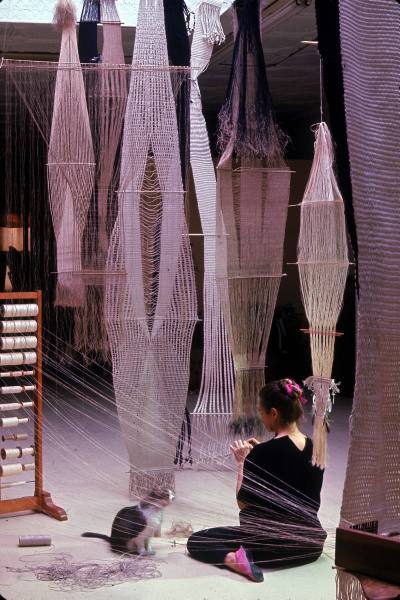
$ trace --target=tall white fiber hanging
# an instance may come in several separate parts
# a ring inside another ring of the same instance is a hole
[[[233,355],[235,371],[234,427],[237,432],[249,434],[260,430],[256,406],[258,394],[265,380],[266,349],[282,273],[283,248],[291,175],[283,159],[284,139],[274,119],[260,32],[261,9],[259,0],[237,0],[233,3],[235,20],[235,40],[230,81],[226,101],[220,113],[220,143],[223,153],[218,166],[217,212],[218,234],[217,272],[223,309]]]
[[[314,439],[313,464],[325,468],[327,458],[327,433],[329,426],[328,417],[332,407],[333,396],[337,389],[335,382],[331,379],[337,321],[341,310],[349,263],[347,239],[343,199],[338,188],[333,169],[334,154],[331,136],[326,123],[320,122],[315,133],[314,158],[301,206],[301,216],[298,249],[298,264],[302,296],[309,327],[313,373],[305,382],[314,392]]]
[[[216,276],[217,222],[215,169],[211,154],[206,123],[202,111],[201,94],[197,78],[206,70],[211,57],[214,45],[222,43],[225,37],[220,20],[221,0],[202,1],[198,6],[195,15],[195,25],[191,49],[191,67],[190,142],[190,158],[198,206],[204,238],[203,329],[204,343],[202,377],[198,400],[193,413],[195,428],[206,429],[210,435],[210,419],[215,425],[219,419],[226,420],[226,415],[232,413],[234,385],[232,359],[219,296]],[[219,435],[218,439],[210,440],[210,444],[227,444],[224,436]],[[207,448],[199,455],[209,459],[213,449]]]
[[[55,87],[55,92],[53,113],[48,151],[48,174],[49,196],[57,247],[57,268],[58,278],[56,303],[66,306],[79,306],[83,304],[85,296],[85,286],[80,274],[82,270],[82,238],[94,182],[95,167],[93,146],[81,67],[79,59],[76,32],[76,16],[73,4],[70,0],[59,0],[56,6],[54,20],[55,24],[62,33],[61,47]]]
[[[194,272],[184,214],[184,195],[174,90],[179,89],[182,78],[190,76],[188,70],[168,67],[163,0],[140,0],[129,92],[124,123],[117,217],[111,238],[108,265],[110,271],[123,271],[125,275],[107,280],[106,318],[112,356],[114,386],[121,425],[131,464],[130,489],[133,496],[142,496],[156,486],[174,488],[173,460],[185,409],[189,377],[189,359],[192,336],[197,314]]]

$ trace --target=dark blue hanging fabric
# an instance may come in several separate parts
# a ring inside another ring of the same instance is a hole
[[[344,89],[340,40],[339,9],[339,0],[316,0],[316,13],[318,33],[318,48],[322,61],[324,90],[329,111],[330,128],[335,145],[337,174],[339,186],[344,198],[347,226],[355,261],[357,268],[358,254],[357,231],[353,207],[349,152],[348,148],[344,98]],[[356,286],[358,292],[358,277],[356,268]]]
[[[237,31],[235,39],[231,69],[226,100],[219,114],[219,147],[223,152],[229,144],[232,145],[232,155],[239,157],[250,157],[260,159],[266,159],[271,166],[282,162],[285,143],[285,137],[279,129],[276,124],[268,82],[260,29],[260,0],[236,0],[233,5],[234,13],[237,23]]]
[[[182,0],[164,0],[164,14],[167,42],[168,54],[171,65],[178,66],[190,66],[190,46],[188,34],[188,26],[190,13],[184,1]]]
[[[78,50],[81,63],[99,62],[99,55],[97,45],[97,25],[100,20],[100,0],[85,0],[82,10],[79,26],[78,39]]]
[[[177,66],[189,67],[191,58],[189,38],[188,36],[189,10],[183,0],[164,0],[164,14],[168,54],[170,65]],[[176,98],[176,106],[179,136],[180,152],[183,186],[186,190],[186,184],[187,170],[190,158],[189,155],[189,134],[190,130],[189,125],[190,103],[190,78],[188,73],[186,76],[179,76],[182,82],[179,88]]]

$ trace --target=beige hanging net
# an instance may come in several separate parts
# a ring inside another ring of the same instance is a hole
[[[313,373],[305,382],[314,392],[314,437],[313,464],[324,468],[326,463],[328,419],[332,407],[333,397],[337,390],[335,382],[331,379],[337,321],[341,310],[349,265],[346,229],[343,199],[338,188],[333,169],[334,154],[330,133],[326,124],[322,122],[317,126],[313,162],[301,205],[301,217],[298,247],[298,264],[302,296],[309,327]]]

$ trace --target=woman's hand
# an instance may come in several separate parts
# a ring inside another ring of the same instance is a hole
[[[251,450],[252,450],[253,446],[249,441],[243,440],[237,440],[230,445],[230,449],[231,449],[234,456],[235,460],[238,465],[242,465],[245,459]]]
[[[251,445],[252,449],[253,448],[260,443],[256,438],[251,438],[246,441]]]

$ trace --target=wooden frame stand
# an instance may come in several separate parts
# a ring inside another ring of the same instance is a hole
[[[43,490],[43,453],[42,448],[43,426],[42,401],[42,291],[34,292],[18,292],[0,293],[0,305],[18,305],[22,303],[37,304],[37,315],[29,318],[37,321],[37,329],[35,333],[37,339],[35,364],[29,363],[34,370],[35,388],[33,392],[34,396],[33,404],[34,430],[33,456],[35,473],[34,490],[34,495],[12,499],[0,499],[0,515],[25,511],[38,511],[61,521],[67,520],[67,515],[65,511],[53,503],[50,494]],[[8,385],[13,372],[7,366],[7,372],[1,365],[0,376],[3,386],[6,379]],[[4,424],[0,429],[1,434],[5,432],[8,425]],[[17,482],[9,486],[17,485],[23,485],[25,482]],[[7,331],[2,330],[6,335],[2,340],[8,340]],[[5,480],[0,475],[0,484]],[[0,418],[6,415],[0,411]],[[17,314],[13,319],[20,319]],[[7,316],[2,316],[2,319],[7,319]]]

